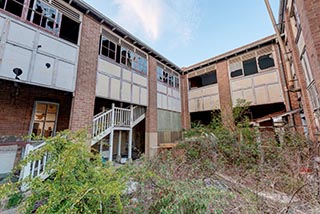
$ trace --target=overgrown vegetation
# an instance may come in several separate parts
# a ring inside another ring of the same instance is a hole
[[[21,201],[21,197],[11,196],[14,203],[20,203],[21,212],[26,213],[155,213],[167,214],[180,213],[285,213],[290,211],[295,214],[297,205],[300,211],[305,211],[311,207],[319,205],[319,189],[317,167],[312,165],[309,145],[304,138],[288,130],[275,133],[273,129],[262,130],[252,127],[247,118],[248,103],[243,101],[235,108],[233,117],[237,125],[232,130],[222,125],[220,117],[215,116],[207,127],[197,123],[191,130],[185,133],[186,139],[171,150],[162,151],[159,155],[151,160],[142,159],[131,164],[116,168],[112,165],[103,163],[99,155],[89,151],[85,134],[81,133],[62,132],[55,137],[48,139],[46,146],[33,154],[23,161],[22,165],[30,161],[39,159],[45,154],[51,154],[46,168],[46,172],[50,176],[43,180],[39,178],[23,181],[23,185],[28,185],[31,193]],[[260,191],[276,193],[283,192],[293,199],[284,203],[275,198],[270,200],[258,194]],[[0,187],[0,196],[8,196],[15,192],[19,192],[18,186],[22,183],[9,183]],[[293,203],[296,198],[303,202],[294,206]]]

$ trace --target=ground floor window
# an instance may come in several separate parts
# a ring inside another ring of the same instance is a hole
[[[54,136],[56,128],[57,122],[59,105],[56,103],[46,102],[36,101],[34,106],[32,120],[31,125],[31,129],[30,134],[37,136],[43,137],[47,137]]]

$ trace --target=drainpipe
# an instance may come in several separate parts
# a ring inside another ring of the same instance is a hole
[[[288,87],[290,89],[294,88],[292,74],[291,69],[290,62],[285,46],[280,34],[279,30],[276,23],[272,10],[270,5],[269,0],[264,0],[270,17],[272,24],[276,34],[277,39],[279,43],[281,52],[283,53],[285,62],[285,70],[287,71]]]

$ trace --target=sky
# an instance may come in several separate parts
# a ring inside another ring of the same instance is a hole
[[[89,4],[108,17],[165,57],[180,67],[186,67],[250,43],[270,35],[275,34],[265,5],[264,0],[84,0]],[[279,0],[269,0],[277,21],[279,4]]]

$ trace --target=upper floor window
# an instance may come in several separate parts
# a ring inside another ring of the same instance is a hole
[[[102,35],[101,38],[100,50],[100,54],[110,59],[115,61],[117,63],[125,65],[137,71],[147,74],[147,60],[146,56],[142,56],[144,55],[137,52],[139,51],[133,51],[133,48],[127,48],[120,45],[115,42],[107,37],[107,36]]]
[[[252,58],[247,60],[235,62],[229,64],[230,73],[230,77],[232,78],[240,76],[247,76],[256,74],[260,71],[265,70],[271,68],[275,66],[275,63],[271,53],[270,54],[260,55],[262,56]]]
[[[209,72],[199,76],[194,76],[196,77],[189,78],[189,83],[190,89],[202,87],[214,84],[218,83],[217,82],[217,77],[215,69],[214,71]]]
[[[308,57],[306,50],[305,48],[302,53],[300,58],[304,73],[304,75],[308,86],[313,80],[314,80],[310,65]]]
[[[31,1],[30,4],[30,8],[31,10],[29,11],[28,20],[32,22],[37,25],[38,25],[47,30],[51,32],[55,35],[59,35],[61,20],[61,14],[58,10],[51,6],[39,0],[35,0],[37,1]]]
[[[172,87],[179,88],[180,84],[179,75],[171,71],[166,70],[166,69],[161,66],[158,65],[156,69],[157,73],[157,80],[166,84],[167,84]]]
[[[25,0],[0,0],[0,8],[13,14],[17,16],[21,17],[23,9],[24,1]]]

